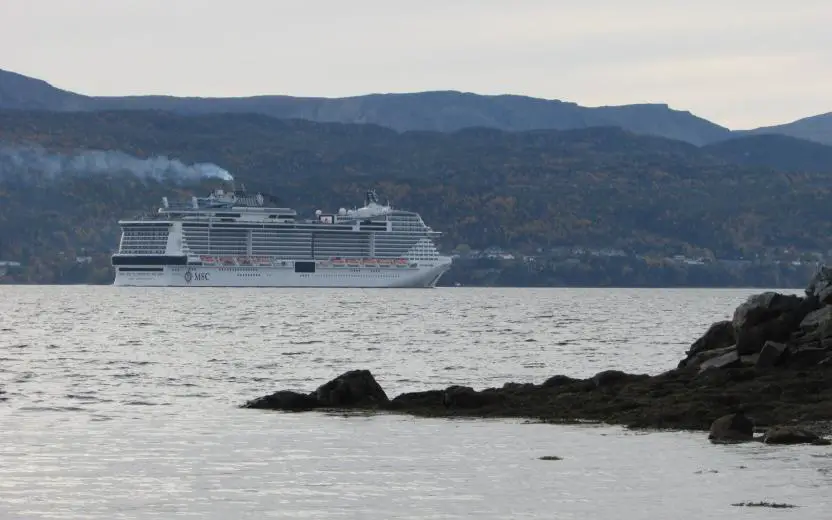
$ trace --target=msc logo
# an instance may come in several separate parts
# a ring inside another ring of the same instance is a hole
[[[210,281],[209,274],[204,272],[194,272],[189,270],[184,273],[184,278],[187,283],[191,283],[193,281]]]

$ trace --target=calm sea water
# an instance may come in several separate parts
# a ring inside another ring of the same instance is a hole
[[[825,447],[712,446],[702,433],[642,433],[604,426],[556,426],[507,421],[417,419],[391,415],[284,414],[236,408],[247,399],[285,388],[309,390],[347,369],[370,368],[389,394],[461,383],[480,388],[517,380],[539,382],[556,373],[583,377],[608,368],[654,373],[673,367],[687,346],[713,321],[727,317],[752,290],[581,290],[557,289],[317,290],[137,289],[105,287],[26,287],[0,286],[0,387],[6,391],[0,404],[0,519],[332,518],[381,519],[475,518],[690,519],[735,517],[825,519],[832,513],[832,449]],[[793,503],[800,509],[778,510],[733,507],[732,503],[762,500]],[[560,461],[538,460],[547,454],[562,457]]]

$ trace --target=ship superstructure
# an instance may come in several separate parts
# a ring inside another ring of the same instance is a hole
[[[388,204],[381,204],[375,191],[368,190],[363,207],[327,213],[317,209],[313,218],[299,219],[295,209],[282,206],[275,197],[262,193],[250,194],[243,189],[227,191],[217,188],[207,197],[193,197],[187,201],[174,202],[164,198],[158,212],[149,217],[119,221],[122,231],[119,249],[111,260],[116,271],[114,285],[162,286],[351,287],[433,287],[451,265],[451,258],[439,254],[433,240],[440,234],[425,224],[418,213],[393,208]]]

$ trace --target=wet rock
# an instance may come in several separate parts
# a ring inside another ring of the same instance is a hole
[[[522,383],[508,382],[503,385],[502,389],[506,391],[515,392],[521,392],[531,390],[537,386],[532,383]]]
[[[818,291],[816,295],[819,301],[824,304],[828,305],[832,305],[832,282],[823,288]]]
[[[795,320],[787,314],[783,314],[771,320],[738,332],[737,350],[740,355],[747,355],[759,353],[766,341],[777,341],[781,342],[787,340],[791,335],[795,325]]]
[[[724,320],[712,324],[706,332],[698,339],[693,343],[687,352],[689,358],[699,353],[729,347],[735,344],[736,340],[734,326],[732,320]]]
[[[244,404],[243,408],[265,409],[291,411],[302,411],[314,409],[320,406],[316,398],[310,395],[291,391],[279,391],[269,395],[251,400]]]
[[[740,356],[740,362],[741,366],[755,366],[759,358],[759,353],[753,354]]]
[[[807,288],[807,298],[768,293],[749,298],[738,307],[731,322],[737,344],[724,346],[732,337],[725,321],[714,324],[689,350],[681,366],[654,376],[629,374],[616,370],[603,371],[588,379],[577,379],[563,375],[552,376],[541,385],[513,383],[480,391],[464,386],[403,394],[390,401],[368,370],[347,372],[308,395],[282,391],[248,403],[246,407],[256,407],[300,410],[319,407],[384,409],[421,416],[440,417],[502,417],[531,418],[547,422],[598,421],[632,427],[711,430],[710,437],[716,442],[751,440],[754,424],[764,427],[780,424],[810,425],[813,431],[827,432],[815,425],[832,425],[832,309],[821,306],[815,293],[822,294],[828,285]]]
[[[547,379],[542,385],[543,387],[548,388],[557,388],[562,386],[569,385],[579,382],[580,380],[563,375],[556,375]]]
[[[787,348],[787,344],[771,341],[767,341],[760,353],[755,364],[759,368],[771,368],[777,366]]]
[[[788,339],[806,315],[815,310],[818,306],[816,299],[793,296],[788,296],[772,292],[768,292],[752,296],[737,308],[732,321],[735,330],[737,350],[740,355],[748,355],[760,352],[766,341],[773,341],[782,342]]]
[[[753,439],[754,425],[753,421],[746,416],[742,411],[737,413],[726,415],[719,418],[714,421],[711,426],[708,439],[714,442],[734,442],[749,441]]]
[[[559,380],[559,386],[527,385],[507,385],[502,388],[479,391],[463,386],[453,386],[446,389],[401,394],[385,406],[372,407],[427,417],[498,417],[531,418],[549,422],[596,421],[641,428],[664,428],[708,430],[717,419],[741,409],[759,425],[788,424],[796,420],[806,423],[822,423],[832,420],[832,367],[817,366],[801,371],[784,366],[763,371],[750,367],[711,369],[698,374],[690,370],[671,370],[657,376],[615,375],[610,382],[598,386],[593,380]],[[283,409],[302,408],[313,405],[300,394],[280,394],[276,397],[301,399],[297,405],[280,401],[269,406]],[[715,428],[714,436],[720,440],[727,435]],[[368,408],[363,405],[342,405],[337,408]],[[748,436],[730,434],[729,439],[744,439]],[[748,431],[729,424],[729,431]],[[269,401],[264,400],[255,406],[262,407]]]
[[[747,300],[735,309],[732,321],[735,332],[739,332],[764,322],[772,320],[785,312],[791,311],[797,308],[803,299],[798,296],[790,295],[785,295],[774,292],[766,292],[749,296]]]
[[[828,440],[823,439],[818,435],[807,429],[795,426],[776,426],[769,429],[765,434],[763,438],[763,442],[769,444],[829,444]]]
[[[735,344],[727,347],[699,352],[692,356],[688,356],[679,363],[678,368],[693,369],[700,368],[703,363],[707,361],[724,355],[730,353],[735,353],[736,349]]]
[[[740,356],[736,350],[733,349],[728,352],[719,356],[707,360],[700,365],[699,369],[700,373],[710,369],[719,369],[732,368],[741,366]]]
[[[787,353],[787,361],[790,366],[794,368],[807,368],[822,363],[830,354],[829,350],[819,347],[804,346],[790,349]]]
[[[641,380],[649,376],[629,374],[619,370],[606,370],[598,373],[591,378],[592,383],[598,388],[608,387],[625,384],[634,381]]]
[[[789,348],[804,346],[811,346],[815,347],[820,346],[822,340],[818,336],[815,332],[808,332],[804,330],[799,330],[794,332],[788,341]]]
[[[822,267],[810,281],[805,291],[806,295],[810,297],[814,296],[818,298],[820,302],[827,304],[832,304],[832,276],[832,267]]]
[[[791,504],[785,503],[779,503],[763,501],[757,502],[745,502],[735,503],[731,506],[740,507],[758,507],[762,508],[785,509],[795,508],[799,506]]]
[[[495,393],[481,392],[476,391],[470,387],[460,386],[455,385],[447,388],[444,392],[443,399],[444,406],[448,408],[463,408],[465,409],[478,408],[494,403],[499,399]]]
[[[434,409],[445,406],[443,403],[445,391],[441,390],[432,390],[428,391],[403,393],[397,396],[391,401],[391,409]]]
[[[328,407],[370,407],[385,406],[390,403],[387,395],[374,378],[369,370],[353,370],[340,375],[317,389],[314,395],[321,406]]]
[[[810,335],[820,340],[824,338],[832,336],[832,305],[827,305],[807,314],[799,324],[800,332],[804,335]]]

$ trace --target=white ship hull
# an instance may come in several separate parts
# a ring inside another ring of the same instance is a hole
[[[439,261],[421,264],[417,267],[396,268],[319,268],[313,273],[298,273],[289,267],[229,267],[207,266],[164,266],[149,268],[155,270],[146,270],[117,268],[114,285],[119,286],[164,287],[311,287],[356,288],[433,288],[451,265],[451,258],[441,257]]]
[[[365,207],[352,210],[340,208],[335,215],[316,210],[314,219],[298,219],[295,209],[278,206],[275,198],[258,193],[254,198],[242,190],[229,193],[216,189],[206,198],[192,197],[190,204],[172,203],[165,198],[156,215],[121,221],[122,233],[118,251],[112,258],[115,274],[114,285],[152,287],[269,287],[432,288],[453,263],[450,257],[440,256],[433,239],[441,234],[428,227],[417,213],[380,205],[374,191],[368,191]]]

